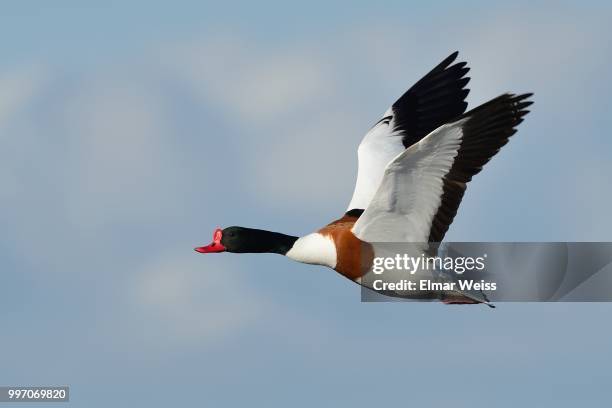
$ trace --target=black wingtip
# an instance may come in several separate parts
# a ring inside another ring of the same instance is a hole
[[[458,56],[458,51],[455,51],[447,57],[439,64],[435,67],[433,71],[441,71],[445,69],[451,65],[456,59]],[[463,64],[466,65],[465,61]]]
[[[456,62],[459,52],[455,51],[447,57],[418,81],[392,105],[394,117],[394,130],[403,134],[402,143],[406,148],[417,142],[440,126],[458,117],[464,113],[467,107],[465,100],[469,90],[465,89],[471,78],[465,76],[470,70],[466,62]]]
[[[516,94],[510,94],[511,98],[517,101],[520,101],[531,98],[534,94],[535,93],[526,93],[522,94],[514,95]]]

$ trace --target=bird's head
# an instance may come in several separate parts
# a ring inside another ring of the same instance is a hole
[[[284,254],[289,250],[297,238],[282,234],[263,230],[234,226],[223,229],[217,228],[213,234],[213,241],[210,245],[195,248],[195,251],[202,253],[217,253],[221,252],[244,253],[279,253]]]

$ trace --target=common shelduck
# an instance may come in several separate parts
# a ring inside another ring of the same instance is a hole
[[[355,189],[345,214],[317,231],[302,237],[298,237],[270,231],[234,226],[214,231],[212,244],[195,249],[201,253],[231,252],[236,253],[276,253],[304,263],[326,266],[363,285],[365,274],[369,273],[375,253],[375,244],[380,242],[411,243],[440,242],[454,219],[468,183],[509,139],[528,112],[525,108],[533,103],[527,99],[533,94],[503,94],[467,112],[465,99],[469,92],[466,62],[453,63],[459,52],[454,52],[415,84],[390,107],[366,134],[358,148],[358,171]],[[447,303],[480,303],[478,299],[449,294],[435,297]],[[432,298],[431,294],[420,294],[421,298]]]

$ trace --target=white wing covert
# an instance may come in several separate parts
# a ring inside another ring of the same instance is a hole
[[[360,239],[367,242],[440,242],[454,218],[466,188],[466,184],[491,159],[516,131],[515,127],[523,121],[522,117],[530,111],[524,109],[533,103],[527,100],[532,94],[515,95],[504,94],[466,113],[454,122],[440,127],[398,155],[386,166],[382,180],[370,204],[354,225],[352,231]]]

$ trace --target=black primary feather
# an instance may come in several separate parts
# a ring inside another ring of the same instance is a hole
[[[463,135],[460,147],[449,172],[443,179],[443,192],[440,205],[433,219],[430,231],[429,242],[441,242],[454,218],[466,189],[466,185],[500,149],[516,131],[516,127],[523,121],[523,117],[529,112],[526,108],[534,102],[526,100],[534,94],[529,93],[520,95],[504,94],[464,114],[456,120],[467,119],[462,128]]]
[[[461,62],[451,65],[458,56],[458,52],[454,52],[434,68],[416,83],[392,105],[394,132],[400,132],[403,136],[402,142],[406,148],[416,143],[435,129],[455,119],[466,111],[467,105],[465,99],[469,92],[465,87],[471,78],[465,76],[469,69],[466,62]]]

